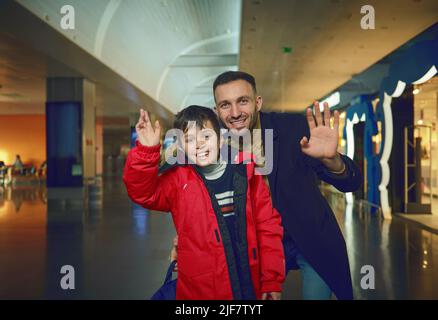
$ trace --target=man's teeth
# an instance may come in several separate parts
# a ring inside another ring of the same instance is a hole
[[[238,123],[242,123],[247,119],[238,119],[240,120],[237,120],[229,121],[233,124]]]

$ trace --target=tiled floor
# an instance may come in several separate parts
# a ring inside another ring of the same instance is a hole
[[[422,201],[423,204],[431,204],[431,212],[426,214],[418,213],[408,213],[410,214],[402,213],[396,213],[396,216],[400,218],[414,223],[429,231],[434,232],[432,233],[438,234],[438,199],[435,194],[433,198],[429,196],[423,196]]]
[[[0,298],[44,298],[93,299],[97,298],[122,299],[147,299],[161,284],[168,265],[168,255],[175,232],[169,215],[149,212],[132,204],[129,200],[120,179],[112,178],[104,181],[102,206],[94,206],[84,210],[66,210],[61,214],[56,210],[47,210],[47,199],[45,187],[0,191]],[[438,245],[438,236],[402,220],[384,221],[365,207],[355,206],[346,208],[343,201],[336,194],[326,194],[344,233],[348,248],[355,294],[356,299],[438,299]],[[284,299],[300,299],[300,283],[299,272],[291,272],[286,279]],[[365,265],[372,265],[375,271],[375,290],[364,290],[360,288],[361,268]],[[64,275],[59,272],[64,264],[75,267],[75,290],[62,290],[59,283]]]
[[[406,214],[398,213],[397,216],[417,224],[423,228],[432,232],[436,234],[438,234],[438,215],[434,214]]]

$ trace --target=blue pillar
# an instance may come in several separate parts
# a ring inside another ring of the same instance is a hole
[[[75,101],[68,102],[46,102],[47,162],[47,188],[58,187],[82,187],[83,183],[82,164],[82,138],[81,140],[82,131],[81,110],[82,106],[81,102]]]
[[[52,225],[78,223],[82,223],[86,207],[88,203],[87,190],[89,184],[94,183],[95,173],[95,89],[94,84],[83,78],[62,78],[48,78],[46,82],[47,98],[46,106],[47,174],[48,200],[48,224]]]

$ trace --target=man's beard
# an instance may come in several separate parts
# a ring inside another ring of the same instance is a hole
[[[218,117],[221,129],[221,130],[227,130],[231,136],[224,140],[225,144],[226,144],[239,150],[240,151],[251,152],[253,148],[252,144],[253,144],[252,134],[254,129],[257,127],[258,119],[259,115],[259,111],[255,111],[252,116],[250,120],[250,129],[246,128],[242,129],[238,131],[234,129],[229,129],[222,120]],[[243,136],[249,136],[250,145],[243,145],[244,140]],[[234,136],[234,138],[231,137]]]

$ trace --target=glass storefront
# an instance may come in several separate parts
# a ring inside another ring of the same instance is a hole
[[[414,123],[417,130],[417,135],[420,139],[421,143],[421,169],[423,196],[425,203],[432,201],[432,213],[438,216],[438,156],[437,133],[438,109],[438,76],[435,76],[427,82],[414,86]]]

